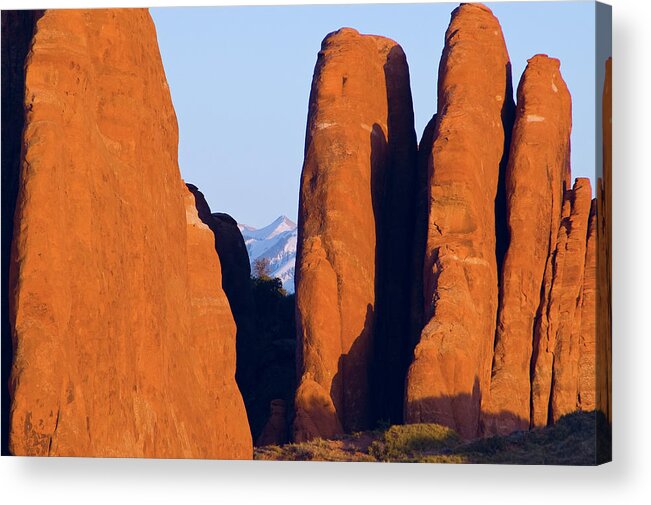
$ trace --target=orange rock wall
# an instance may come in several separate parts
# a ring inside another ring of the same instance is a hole
[[[25,67],[25,125],[12,261],[10,301],[15,354],[11,377],[11,413],[10,450],[18,455],[143,457],[251,458],[252,445],[242,398],[235,383],[235,325],[221,283],[221,270],[211,231],[198,219],[192,196],[181,180],[177,160],[178,129],[159,53],[153,22],[146,10],[49,10],[38,20]]]

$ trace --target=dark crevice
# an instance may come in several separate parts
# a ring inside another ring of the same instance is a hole
[[[2,130],[1,136],[2,192],[1,216],[2,226],[2,308],[1,365],[2,399],[1,403],[2,415],[2,434],[1,449],[2,455],[9,455],[10,398],[9,383],[13,354],[12,330],[9,311],[9,274],[11,263],[11,247],[14,230],[14,215],[19,185],[22,139],[25,118],[24,103],[25,74],[24,65],[30,49],[36,22],[42,15],[44,11],[7,11],[3,10],[1,14],[2,37],[1,44],[2,61],[1,78],[2,91],[1,100],[2,110],[1,114]]]

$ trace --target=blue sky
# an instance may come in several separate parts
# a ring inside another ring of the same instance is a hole
[[[179,124],[179,162],[183,179],[195,184],[204,192],[213,212],[227,212],[240,222],[260,228],[282,214],[296,221],[308,101],[313,70],[322,39],[328,33],[344,26],[354,27],[361,32],[387,36],[401,44],[408,58],[418,137],[436,109],[436,77],[446,29],[455,3],[427,4],[341,5],[314,6],[150,8],[156,26],[161,53]],[[572,166],[573,176],[594,177],[595,65],[594,2],[551,2],[519,3],[486,3],[500,20],[512,63],[515,89],[529,57],[541,52],[559,58],[562,72],[573,98]]]

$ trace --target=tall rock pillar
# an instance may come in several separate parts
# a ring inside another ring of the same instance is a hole
[[[446,34],[445,45],[439,70],[437,122],[430,161],[428,231],[424,270],[425,319],[427,323],[421,334],[408,375],[405,404],[405,422],[436,422],[452,427],[466,438],[478,434],[481,397],[488,391],[498,301],[495,214],[495,202],[501,170],[505,157],[505,146],[511,127],[513,107],[510,62],[499,22],[488,8],[480,4],[463,4],[454,11]]]
[[[530,416],[530,366],[533,342],[533,330],[540,303],[540,295],[547,259],[554,251],[560,222],[564,191],[570,176],[571,99],[569,91],[560,73],[560,62],[545,55],[537,55],[530,59],[518,87],[516,116],[511,141],[510,153],[505,177],[507,222],[509,241],[501,274],[499,304],[490,392],[484,398],[482,413],[484,432],[492,434],[505,434],[517,430],[528,429]]]
[[[11,378],[11,407],[10,450],[17,455],[206,458],[251,458],[252,445],[242,398],[235,382],[235,324],[221,284],[221,269],[211,231],[199,220],[193,197],[181,180],[177,160],[178,133],[176,119],[159,52],[154,25],[146,9],[99,9],[95,10],[48,10],[38,19],[25,64],[24,104],[25,116],[10,279],[10,309],[14,343],[14,357]]]
[[[397,325],[387,288],[404,280],[389,276],[378,286],[383,259],[400,257],[408,266],[410,259],[403,250],[394,250],[381,236],[385,225],[395,232],[401,216],[410,215],[400,206],[413,204],[410,179],[415,181],[416,143],[406,61],[399,45],[386,38],[363,35],[352,29],[345,28],[326,36],[316,66],[311,91],[300,195],[296,273],[298,387],[295,402],[294,438],[299,441],[369,427],[374,417],[373,380],[378,371],[373,363],[378,341],[402,353],[402,342],[408,342],[407,323]],[[408,289],[401,284],[397,287],[404,296],[400,310],[408,317]],[[387,306],[383,321],[376,325],[377,303]],[[379,328],[402,332],[386,338]],[[383,372],[397,378],[401,370],[387,369]],[[391,208],[402,209],[392,216]],[[400,179],[403,169],[406,182]],[[403,272],[402,264],[395,267]]]

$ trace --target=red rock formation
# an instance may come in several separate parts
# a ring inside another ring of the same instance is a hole
[[[312,86],[299,208],[299,229],[296,271],[297,328],[299,385],[295,403],[294,438],[299,441],[318,436],[330,436],[342,430],[357,430],[368,426],[372,417],[370,376],[375,327],[377,257],[385,253],[376,236],[377,221],[390,214],[383,204],[393,205],[394,199],[386,197],[385,191],[390,182],[400,178],[393,170],[401,166],[403,156],[415,158],[415,139],[411,114],[404,110],[411,105],[408,88],[406,61],[399,46],[389,39],[363,35],[352,29],[343,29],[326,36],[319,54]],[[396,199],[402,203],[408,194]],[[395,327],[392,319],[386,325]]]
[[[560,220],[564,189],[570,176],[571,97],[559,70],[560,61],[543,55],[537,55],[530,59],[519,85],[517,107],[505,180],[506,187],[507,223],[510,239],[501,274],[498,317],[490,389],[490,394],[485,396],[482,408],[484,431],[489,434],[504,434],[528,428],[530,415],[530,366],[532,350],[534,321],[540,304],[540,292],[547,259],[555,249]]]
[[[452,427],[465,437],[474,437],[478,432],[481,394],[488,391],[497,308],[497,281],[495,215],[495,200],[506,135],[510,128],[508,121],[513,108],[509,58],[499,23],[488,8],[479,4],[463,4],[453,12],[439,71],[438,116],[430,166],[429,221],[424,273],[425,315],[428,322],[423,331],[408,374],[405,409],[405,422],[436,422]]]
[[[598,288],[597,305],[597,408],[606,414],[608,421],[612,420],[612,308],[611,302],[612,294],[612,261],[611,254],[612,232],[612,92],[612,58],[606,60],[606,70],[602,101],[603,172],[597,183],[597,284]]]
[[[562,291],[558,293],[558,329],[556,337],[556,349],[554,353],[551,407],[552,420],[557,421],[561,416],[578,410],[577,385],[579,374],[578,367],[580,355],[581,315],[582,294],[584,281],[586,250],[592,190],[589,179],[578,178],[574,185],[572,197],[572,208],[569,220],[569,226],[561,275],[557,266],[561,264],[558,250],[556,257],[557,273],[555,285],[559,279],[563,288],[572,286],[571,294]],[[556,309],[554,302],[555,292],[552,288],[549,313],[553,314]]]
[[[215,245],[222,268],[222,284],[237,326],[237,353],[236,380],[244,400],[253,440],[263,440],[262,432],[269,423],[269,404],[277,400],[284,403],[291,402],[295,391],[295,323],[293,299],[282,295],[271,280],[251,280],[250,263],[245,243],[236,221],[228,214],[212,212],[203,194],[193,184],[186,184],[194,196],[199,217],[213,232]],[[277,424],[277,412],[273,422]]]
[[[236,342],[237,356],[236,378],[246,406],[249,423],[254,440],[258,437],[267,419],[269,401],[272,399],[256,393],[261,389],[259,384],[260,376],[259,365],[263,351],[256,325],[256,311],[251,282],[251,272],[249,258],[244,239],[234,219],[226,213],[212,213],[203,193],[194,184],[186,184],[195,199],[195,204],[199,217],[211,230],[214,236],[215,248],[219,256],[222,269],[222,286],[228,299],[237,328]]]
[[[25,68],[25,128],[13,250],[10,299],[15,348],[11,382],[12,397],[10,450],[17,455],[228,458],[251,458],[252,445],[242,399],[235,383],[235,325],[221,283],[221,270],[211,231],[199,220],[192,196],[182,183],[177,164],[177,125],[157,45],[154,25],[146,10],[49,10],[38,20]]]
[[[554,254],[549,257],[547,267],[549,283],[544,286],[541,314],[534,332],[534,351],[532,361],[532,386],[531,421],[533,426],[546,426],[549,420],[556,421],[560,416],[577,410],[577,393],[579,350],[580,314],[589,215],[591,204],[591,189],[589,179],[578,178],[573,189],[566,191],[561,223]]]
[[[597,345],[596,337],[597,315],[596,311],[597,295],[597,230],[596,199],[593,199],[591,207],[588,228],[583,284],[581,298],[578,371],[578,406],[580,410],[589,411],[596,409],[596,403],[597,377],[599,372],[596,365]]]

